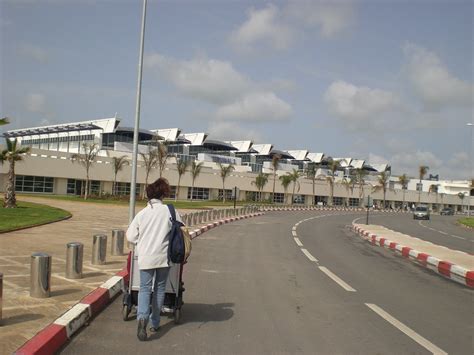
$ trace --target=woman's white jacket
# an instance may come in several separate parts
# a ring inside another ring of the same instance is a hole
[[[140,270],[164,267],[168,267],[168,255],[169,233],[171,229],[171,215],[167,206],[163,204],[161,200],[155,199],[151,199],[148,203],[146,207],[137,214],[131,223],[127,231],[127,240],[132,243],[136,244],[135,252],[138,257],[138,266]],[[176,219],[181,222],[181,217],[176,210]]]

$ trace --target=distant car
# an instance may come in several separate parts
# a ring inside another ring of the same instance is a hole
[[[454,215],[454,209],[450,208],[444,208],[440,211],[440,215]]]
[[[419,206],[417,207],[416,207],[413,214],[413,218],[416,219],[424,219],[429,220],[430,218],[430,212],[427,206]]]

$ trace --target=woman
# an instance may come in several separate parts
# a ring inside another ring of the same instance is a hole
[[[150,331],[157,332],[160,321],[160,311],[164,300],[166,283],[170,267],[168,263],[168,255],[169,233],[171,229],[171,216],[168,207],[162,203],[163,198],[170,195],[170,187],[168,182],[165,178],[160,178],[146,187],[148,202],[146,207],[137,214],[131,223],[127,231],[127,238],[129,242],[136,244],[135,252],[138,257],[138,267],[140,271],[140,284],[137,315],[138,324],[137,335],[140,341],[147,340],[147,325],[149,319],[151,324]],[[153,296],[151,301],[152,309],[151,316],[149,308],[152,292]],[[176,220],[181,221],[180,215],[176,211]]]

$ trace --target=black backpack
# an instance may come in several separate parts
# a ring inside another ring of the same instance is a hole
[[[167,206],[170,212],[172,225],[169,234],[168,259],[168,265],[170,262],[174,263],[179,264],[184,262],[185,252],[185,246],[182,232],[181,227],[183,224],[176,220],[176,213],[173,205],[169,204]]]

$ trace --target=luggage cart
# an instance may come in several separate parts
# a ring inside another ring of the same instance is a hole
[[[164,302],[160,313],[164,314],[173,315],[175,324],[179,324],[181,317],[181,308],[183,304],[183,300],[184,284],[182,280],[183,264],[173,264],[171,265],[166,285]],[[140,281],[140,275],[138,265],[138,257],[133,250],[128,254],[127,267],[130,275],[129,282],[126,288],[123,299],[122,316],[124,321],[130,320],[129,316],[133,308],[136,308],[138,304],[138,296]]]

